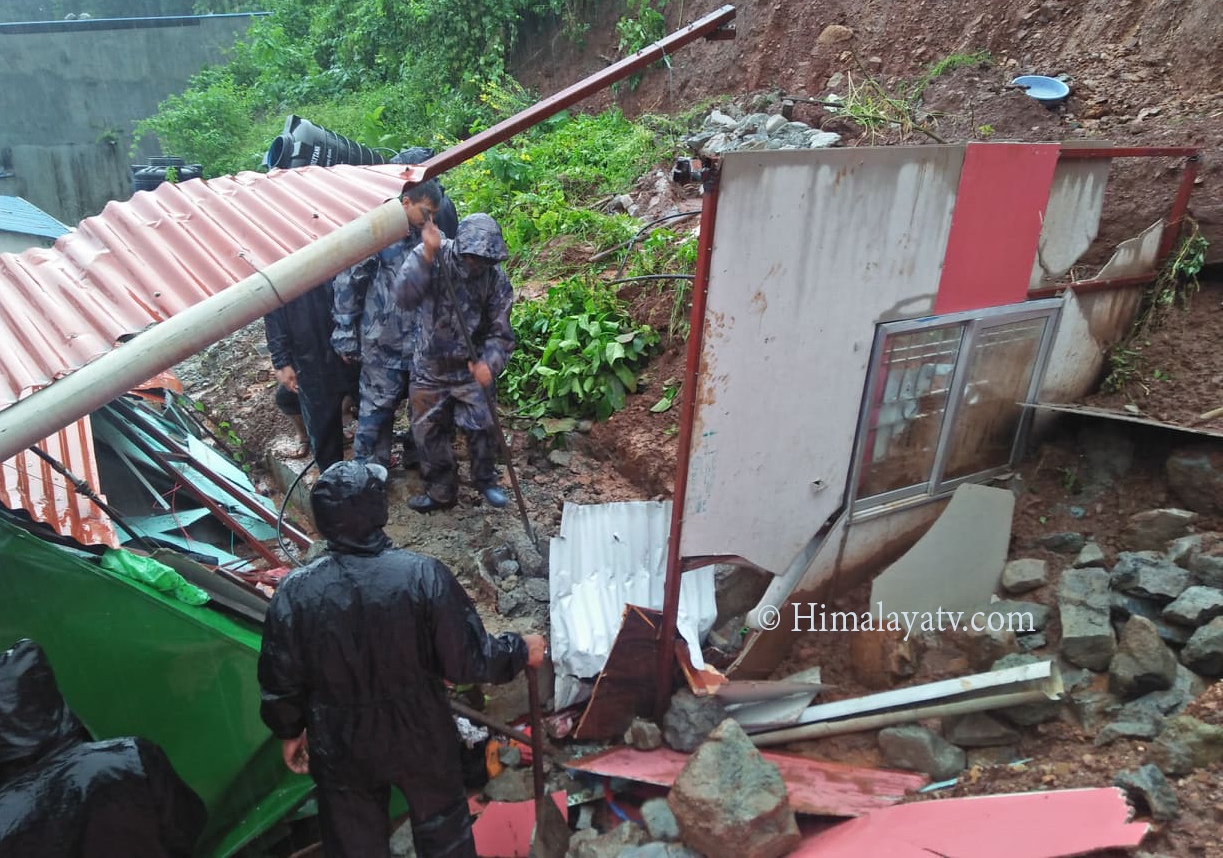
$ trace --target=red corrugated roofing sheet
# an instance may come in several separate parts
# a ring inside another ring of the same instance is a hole
[[[109,203],[100,215],[85,220],[50,249],[32,249],[19,254],[0,254],[0,408],[6,407],[111,350],[123,338],[170,317],[356,218],[402,190],[401,167],[392,165],[364,167],[343,165],[329,168],[311,167],[160,185],[155,191],[137,192],[129,201]],[[34,518],[83,543],[117,544],[108,519],[91,502],[76,495],[66,481],[33,455],[25,452],[0,465],[0,488],[5,506],[26,509]],[[97,491],[99,487],[89,422],[86,418],[39,445]]]

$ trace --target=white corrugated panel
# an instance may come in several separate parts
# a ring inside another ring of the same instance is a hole
[[[589,684],[580,680],[593,678],[603,668],[621,624],[625,604],[661,610],[664,598],[666,554],[672,505],[668,502],[627,502],[593,505],[565,504],[559,535],[550,541],[550,590],[551,650],[556,673],[556,707],[569,705],[589,695]],[[716,613],[713,566],[683,574],[677,627],[688,645],[694,666],[703,667],[699,645],[712,626]]]

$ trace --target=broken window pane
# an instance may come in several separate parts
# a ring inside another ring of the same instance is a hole
[[[858,486],[858,497],[863,498],[927,483],[931,477],[950,385],[953,376],[964,328],[959,324],[926,330],[889,334],[884,343],[881,360],[876,372],[870,413],[863,437],[863,458]]]
[[[1019,403],[1026,401],[1047,320],[1046,316],[980,328],[972,345],[963,396],[956,413],[949,441],[948,456],[942,479],[951,480],[1009,464],[1024,408]]]

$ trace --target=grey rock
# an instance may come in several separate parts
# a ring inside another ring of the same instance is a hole
[[[1195,718],[1181,715],[1169,721],[1165,728],[1148,749],[1148,761],[1159,767],[1166,775],[1185,775],[1199,768],[1208,767],[1223,759],[1223,726],[1207,724]]]
[[[1115,710],[1120,700],[1114,695],[1106,691],[1088,690],[1074,691],[1070,696],[1070,702],[1072,710],[1083,729],[1090,732],[1100,728],[1111,719],[1111,710]]]
[[[1177,672],[1177,661],[1175,656],[1162,641],[1154,624],[1144,617],[1134,616],[1127,621],[1118,643],[1118,649],[1109,666],[1109,689],[1124,698],[1137,697],[1152,691],[1172,688]]]
[[[1046,561],[1034,558],[1023,558],[1008,562],[1004,568],[1001,578],[1002,587],[1008,594],[1020,594],[1034,590],[1046,584],[1048,579],[1048,569]]]
[[[1217,447],[1197,446],[1176,451],[1168,459],[1165,466],[1170,490],[1188,509],[1205,514],[1223,513],[1223,452]]]
[[[1086,543],[1085,537],[1081,533],[1067,532],[1060,532],[1045,535],[1037,538],[1036,544],[1050,551],[1063,554],[1078,554],[1084,547]]]
[[[772,134],[778,131],[781,127],[785,125],[787,121],[784,116],[778,114],[769,117],[764,126],[766,133]]]
[[[1012,745],[1018,742],[1020,738],[1018,731],[983,712],[978,712],[943,719],[942,726],[944,738],[948,741],[963,748]]]
[[[680,843],[666,843],[654,842],[640,846],[628,848],[620,854],[620,858],[705,858],[701,854],[692,850]]]
[[[805,123],[796,121],[787,123],[779,129],[777,133],[781,135],[791,135],[805,133],[811,130],[811,126]]]
[[[1017,643],[1019,648],[1022,653],[1029,653],[1035,650],[1041,649],[1047,646],[1047,635],[1043,632],[1020,635],[1017,638]]]
[[[587,419],[577,421],[576,429],[579,433],[588,434],[593,430],[594,421]]]
[[[1094,670],[1105,670],[1116,650],[1116,641],[1109,619],[1110,615],[1108,573],[1100,569],[1066,570],[1062,576],[1058,591],[1058,598],[1062,637],[1059,650],[1062,656],[1074,665]]]
[[[1157,602],[1128,595],[1114,591],[1110,597],[1111,615],[1114,621],[1125,620],[1132,616],[1141,616],[1151,621],[1155,626],[1162,640],[1171,645],[1178,647],[1183,646],[1192,634],[1192,630],[1174,623],[1169,623],[1162,618],[1163,605]]]
[[[574,455],[571,451],[555,449],[550,451],[547,458],[549,462],[558,467],[567,468],[571,465]]]
[[[834,91],[844,83],[845,78],[844,73],[837,71],[830,76],[826,84],[826,89],[830,91]]]
[[[715,109],[707,116],[704,122],[705,129],[722,130],[729,130],[734,128],[739,124],[736,120],[719,110]]]
[[[532,578],[525,581],[523,585],[523,589],[530,598],[537,602],[546,603],[550,602],[549,581],[545,579]]]
[[[1087,542],[1079,552],[1073,563],[1074,568],[1103,567],[1106,565],[1105,556],[1101,547],[1096,542]]]
[[[515,591],[500,591],[497,596],[497,611],[503,616],[512,618],[524,615],[528,610],[527,601]]]
[[[877,736],[886,766],[925,773],[937,781],[955,777],[967,765],[964,751],[926,728],[915,725],[884,728]]]
[[[686,137],[683,142],[686,148],[693,153],[699,153],[714,136],[716,132],[710,130],[706,130]]]
[[[668,710],[663,719],[663,735],[667,745],[677,751],[690,752],[703,742],[713,729],[726,720],[727,714],[720,700],[713,697],[698,697],[684,687],[673,696]]]
[[[1187,626],[1198,627],[1217,617],[1223,616],[1223,591],[1212,587],[1190,586],[1162,611],[1162,615],[1164,619]]]
[[[1119,739],[1131,739],[1150,740],[1156,738],[1162,727],[1162,721],[1151,718],[1137,718],[1129,720],[1120,720],[1108,724],[1097,733],[1093,743],[1097,747],[1105,746]]]
[[[1153,552],[1122,552],[1111,574],[1110,581],[1113,588],[1128,594],[1164,603],[1171,602],[1191,584],[1191,578],[1189,572],[1165,561],[1162,556]]]
[[[672,842],[679,840],[680,834],[677,821],[665,798],[653,798],[643,803],[641,807],[641,816],[647,832],[650,838],[657,841]]]
[[[1216,544],[1211,552],[1194,552],[1191,556],[1189,563],[1189,568],[1195,575],[1200,583],[1207,586],[1223,589],[1223,555],[1215,553],[1223,546]]]
[[[642,827],[630,822],[623,822],[609,832],[599,835],[593,828],[586,831],[595,831],[595,836],[580,832],[571,837],[567,858],[618,858],[632,848],[641,846],[647,839]]]
[[[1200,551],[1203,539],[1202,534],[1195,534],[1172,540],[1168,545],[1164,555],[1167,561],[1174,564],[1187,567],[1188,561],[1195,552]]]
[[[548,578],[548,563],[528,537],[521,526],[507,531],[505,537],[511,545],[513,550],[513,558],[520,564],[521,574],[528,577]]]
[[[1140,512],[1131,516],[1122,537],[1123,544],[1131,551],[1141,551],[1146,550],[1163,551],[1168,542],[1186,535],[1199,515],[1189,510],[1165,508]]]
[[[1058,664],[1061,673],[1064,689],[1068,692],[1087,688],[1094,680],[1095,676],[1091,671],[1080,668],[1060,660]]]
[[[786,854],[797,845],[801,837],[793,810],[789,804],[786,787],[776,766],[764,760],[737,722],[728,718],[717,726],[692,756],[676,779],[666,800],[677,820],[684,844],[712,858],[737,858],[741,856],[772,858]]]
[[[766,135],[754,135],[742,140],[737,147],[737,151],[759,151],[769,149],[771,140]]]
[[[771,117],[765,113],[754,113],[745,117],[737,123],[737,131],[743,135],[762,133],[766,133],[766,127]],[[787,123],[783,122],[781,125],[777,126],[779,129]]]
[[[1010,745],[1006,746],[982,747],[967,749],[967,768],[979,767],[1000,766],[1007,765],[1018,758],[1018,746]]]
[[[1147,704],[1162,715],[1177,715],[1198,695],[1206,689],[1207,683],[1204,679],[1182,664],[1178,664],[1173,686],[1169,689],[1150,692],[1127,705],[1122,709],[1139,704]]]
[[[486,797],[493,801],[508,802],[528,801],[533,798],[533,783],[531,771],[524,769],[506,768],[494,778],[488,781],[483,790]]]
[[[505,766],[515,768],[522,765],[522,761],[521,750],[516,746],[510,745],[500,747],[498,751],[498,760]]]
[[[1017,653],[1019,648],[1015,633],[1006,629],[1004,624],[1000,631],[994,631],[988,628],[987,619],[977,617],[977,624],[985,627],[979,630],[972,627],[967,621],[957,634],[962,648],[971,667],[975,670],[984,670],[998,659],[1007,655]],[[976,609],[987,613],[993,609],[993,604]],[[965,618],[970,621],[971,615]]]
[[[842,139],[841,134],[830,131],[822,131],[812,130],[806,137],[804,148],[812,149],[827,148],[835,147],[841,143]]]
[[[1181,652],[1181,662],[1195,672],[1204,676],[1216,678],[1223,677],[1223,617],[1218,617],[1195,631]]]
[[[1155,765],[1147,764],[1138,769],[1119,772],[1114,781],[1115,785],[1122,788],[1131,796],[1137,799],[1149,809],[1151,817],[1158,821],[1171,821],[1180,815],[1179,803],[1176,796],[1163,773]]]
[[[652,722],[641,718],[634,718],[624,737],[624,743],[638,750],[649,751],[662,747],[662,733],[658,726]]]
[[[497,577],[504,578],[517,575],[521,568],[519,564],[516,560],[504,560],[497,563],[495,568]]]

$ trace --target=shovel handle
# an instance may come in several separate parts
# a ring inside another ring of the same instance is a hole
[[[542,714],[539,697],[537,670],[533,667],[528,666],[525,670],[531,714],[531,736],[534,790],[536,800],[544,798],[545,781],[543,764],[544,748],[543,737]]]

